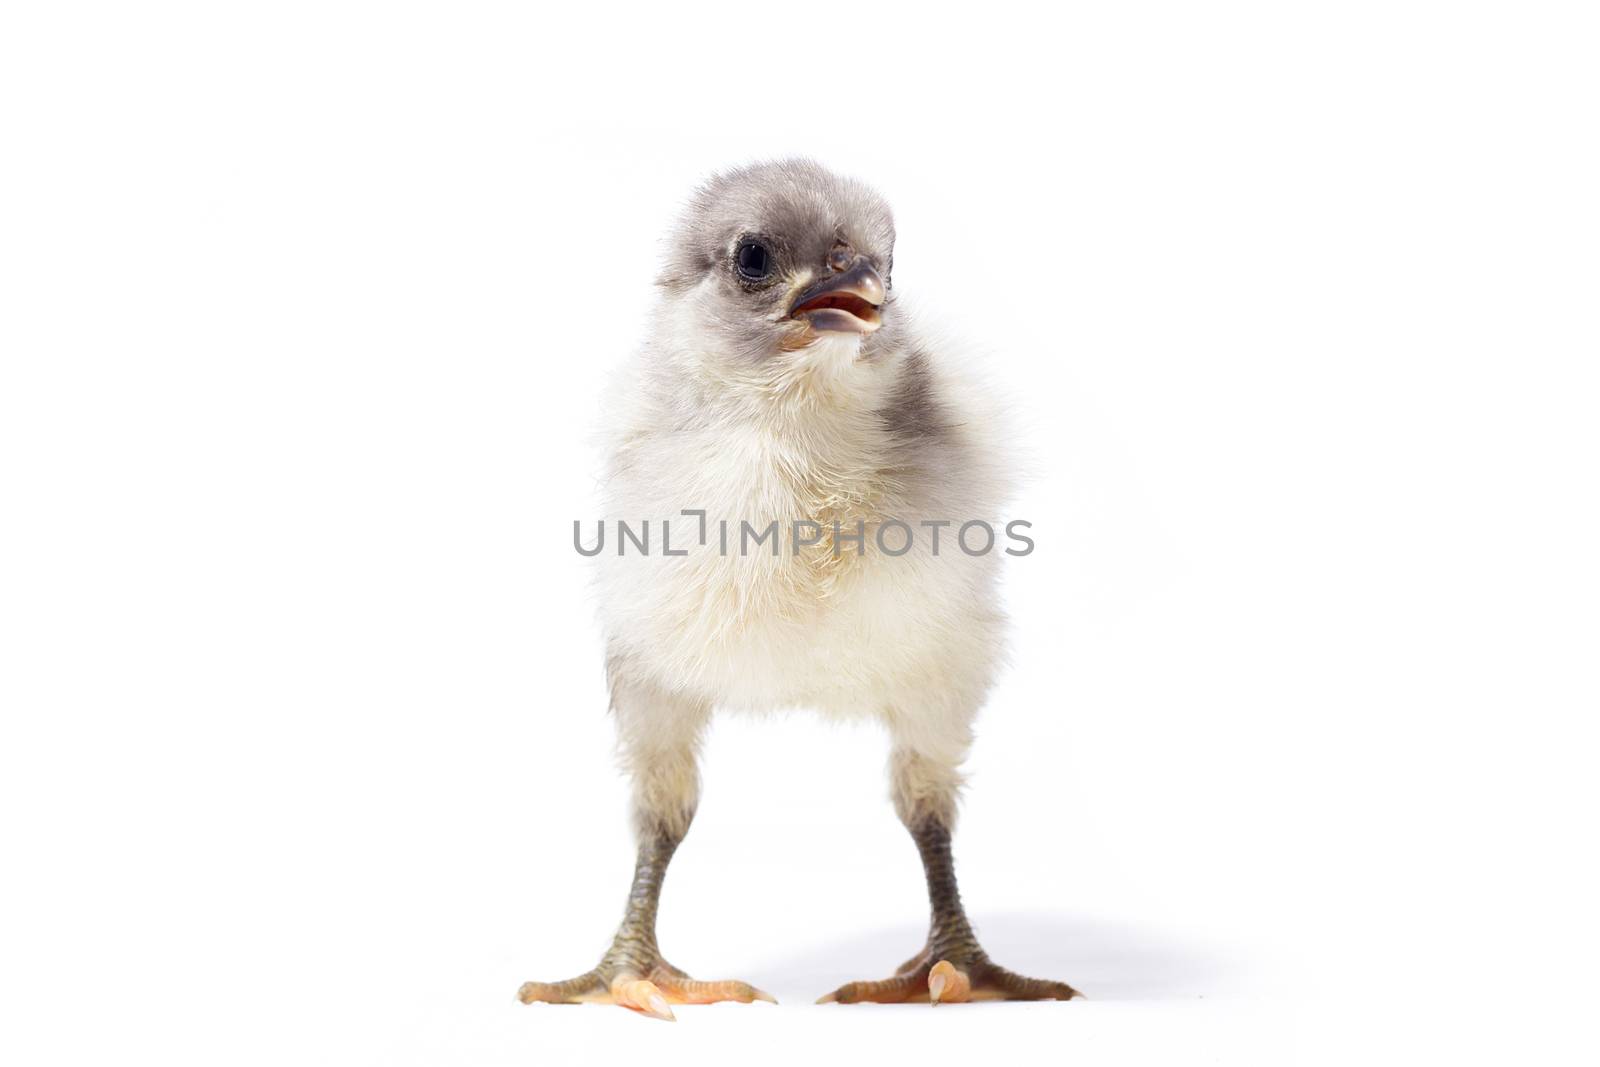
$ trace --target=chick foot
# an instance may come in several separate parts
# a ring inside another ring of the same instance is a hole
[[[565,1004],[588,1003],[615,1004],[652,1018],[675,1021],[670,1005],[703,1004],[725,1001],[748,1003],[756,1000],[777,1003],[771,995],[742,981],[698,981],[662,959],[647,966],[604,962],[598,967],[576,978],[556,983],[527,982],[519,990],[519,999],[525,1004],[540,1003]]]
[[[1069,1000],[1083,995],[1065,983],[1026,977],[1011,972],[989,960],[982,952],[947,954],[926,950],[901,966],[894,977],[879,981],[850,982],[819,999],[817,1003],[956,1003],[985,1000]]]

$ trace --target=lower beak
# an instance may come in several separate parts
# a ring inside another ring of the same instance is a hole
[[[854,264],[844,272],[830,275],[802,292],[791,309],[789,318],[806,320],[813,329],[867,334],[877,330],[881,324],[880,310],[885,298],[885,289],[881,277],[865,258],[858,258]]]

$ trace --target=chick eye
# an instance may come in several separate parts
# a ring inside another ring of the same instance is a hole
[[[767,247],[758,241],[746,239],[739,244],[735,253],[735,263],[737,271],[742,278],[751,281],[757,281],[765,278],[770,274],[772,258]]]

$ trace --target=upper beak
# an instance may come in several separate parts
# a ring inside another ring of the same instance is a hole
[[[828,275],[802,292],[795,301],[790,312],[790,318],[806,317],[813,329],[868,333],[878,329],[881,324],[880,308],[885,298],[885,288],[881,277],[865,257],[858,256],[847,270]]]

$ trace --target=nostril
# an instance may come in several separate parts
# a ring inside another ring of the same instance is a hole
[[[847,249],[841,248],[835,248],[828,254],[827,261],[828,267],[835,272],[842,272],[846,270],[852,265],[854,258],[853,254]]]

